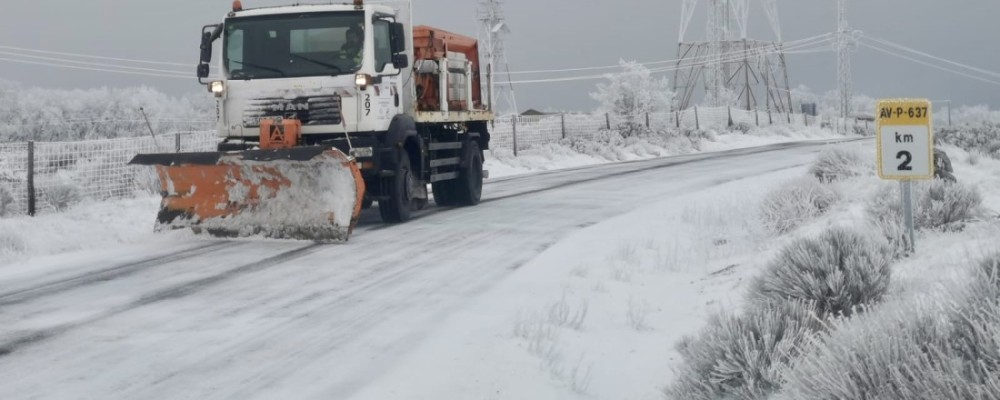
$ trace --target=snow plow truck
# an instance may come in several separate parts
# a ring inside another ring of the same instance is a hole
[[[249,9],[236,0],[222,23],[203,27],[197,78],[217,98],[217,129],[221,140],[216,152],[139,154],[129,163],[155,166],[162,188],[162,202],[157,218],[157,230],[190,228],[196,232],[228,237],[243,236],[321,240],[348,240],[362,210],[377,202],[381,218],[388,223],[406,222],[413,212],[428,205],[428,185],[438,206],[468,206],[479,204],[484,176],[483,153],[490,145],[488,126],[494,115],[482,100],[478,44],[474,39],[427,26],[412,26],[410,5],[364,4],[363,0],[345,4],[297,5]],[[210,79],[214,45],[221,39],[220,75]]]

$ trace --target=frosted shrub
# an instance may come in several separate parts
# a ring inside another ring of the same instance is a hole
[[[963,359],[976,361],[971,365],[970,376],[979,380],[985,375],[1000,374],[1000,253],[995,253],[980,262],[973,271],[973,281],[951,320],[954,328],[951,336],[954,349]]]
[[[12,194],[9,189],[4,186],[0,186],[0,217],[4,217],[9,215],[13,213],[14,198]]]
[[[1000,123],[992,122],[978,122],[980,123],[970,124],[954,127],[945,127],[937,129],[935,136],[940,142],[952,144],[970,152],[981,152],[985,155],[995,158],[1000,158]]]
[[[739,122],[732,125],[729,129],[734,132],[738,132],[743,134],[747,134],[754,129],[754,125],[746,122]]]
[[[914,217],[916,228],[924,230],[962,230],[963,222],[971,219],[979,212],[982,201],[982,196],[976,188],[965,184],[952,182],[937,179],[930,182],[920,182],[913,185]],[[868,214],[877,222],[886,225],[902,220],[900,193],[898,186],[894,184],[884,184],[867,202],[866,207]]]
[[[916,225],[922,229],[959,230],[962,222],[971,219],[981,206],[982,196],[976,188],[968,185],[937,179],[921,186],[919,193],[919,202],[915,215]]]
[[[761,218],[766,228],[773,233],[780,234],[786,233],[796,228],[807,221],[823,214],[840,198],[839,194],[833,189],[820,183],[815,179],[809,177],[790,181],[767,194],[763,200],[760,207]]]
[[[825,400],[856,399],[936,399],[986,399],[989,392],[987,388],[968,384],[963,378],[964,368],[960,358],[950,350],[948,343],[949,325],[940,318],[941,310],[925,305],[921,307],[898,307],[877,313],[869,313],[856,320],[846,320],[834,326],[831,334],[816,341],[805,349],[802,356],[794,361],[783,375],[785,380],[781,393],[775,399],[789,400],[798,399]]]
[[[893,258],[893,251],[884,241],[874,240],[869,236],[841,228],[832,228],[818,237],[798,239],[784,248],[763,273],[753,281],[749,294],[751,301],[767,304],[785,301],[807,302],[813,305],[820,316],[850,316],[856,308],[880,301],[887,290],[890,278],[890,264]]]
[[[874,171],[874,167],[867,160],[868,158],[861,154],[859,150],[838,147],[823,151],[810,168],[809,173],[822,182],[830,182],[863,175],[867,174],[871,171]]]
[[[629,137],[649,131],[645,126],[645,119],[647,114],[669,111],[673,96],[666,78],[659,79],[652,77],[650,70],[637,62],[620,60],[621,72],[604,75],[607,81],[597,84],[597,92],[591,93],[591,97],[600,103],[600,109],[614,117],[619,134],[623,137]]]
[[[58,211],[64,211],[81,200],[81,191],[79,185],[71,181],[62,180],[45,190],[44,197],[49,204]]]
[[[765,399],[779,388],[783,366],[787,364],[799,354],[799,350],[807,338],[823,326],[812,312],[812,308],[803,304],[784,302],[753,308],[743,315],[715,315],[710,318],[706,327],[696,337],[687,337],[678,344],[677,348],[684,361],[678,372],[676,381],[664,390],[667,398],[682,400],[737,399]]]
[[[958,303],[926,301],[883,309],[834,324],[831,334],[813,340],[783,374],[785,378],[783,388],[777,399],[996,399],[1000,391],[1000,281],[996,276],[1000,255],[993,255],[980,265],[971,286],[957,296]]]

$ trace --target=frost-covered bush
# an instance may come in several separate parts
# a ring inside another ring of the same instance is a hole
[[[968,290],[951,319],[953,325],[952,340],[954,350],[966,360],[973,360],[970,373],[977,377],[990,374],[1000,374],[1000,253],[995,253],[980,261],[973,272],[973,280]]]
[[[666,78],[657,79],[651,76],[651,70],[636,62],[620,60],[622,71],[618,73],[606,74],[605,77],[609,82],[597,84],[597,92],[591,93],[591,97],[600,103],[600,111],[613,115],[617,126],[617,131],[624,137],[628,137],[646,132],[645,119],[647,114],[654,113],[669,112],[674,95]]]
[[[139,109],[143,108],[154,131],[160,133],[210,129],[213,125],[215,109],[211,95],[202,92],[180,97],[173,97],[149,87],[115,88],[104,88],[84,90],[72,90],[23,87],[15,83],[0,80],[0,138],[0,142],[41,141],[65,141],[142,136],[150,135],[145,121]]]
[[[63,211],[82,200],[82,191],[80,185],[73,180],[65,176],[61,176],[45,189],[42,198],[58,211]]]
[[[810,168],[809,173],[814,176],[822,182],[829,182],[868,174],[874,170],[874,166],[868,161],[869,157],[864,156],[857,148],[851,148],[835,147],[823,151]]]
[[[710,317],[707,326],[696,336],[685,338],[676,346],[685,363],[679,368],[676,381],[664,390],[667,398],[689,400],[740,399],[765,399],[779,388],[783,366],[799,355],[799,348],[812,333],[822,328],[822,322],[814,315],[811,306],[790,302],[754,307],[742,315],[723,314]]]
[[[901,307],[870,313],[855,319],[842,321],[834,325],[830,334],[813,341],[785,371],[782,391],[774,398],[783,400],[898,399],[957,399],[985,399],[989,391],[987,387],[970,385],[963,377],[965,367],[959,357],[951,351],[948,343],[949,329],[940,309],[929,305]]]
[[[754,125],[746,122],[739,122],[732,125],[729,129],[734,132],[739,132],[743,134],[747,134],[754,129]]]
[[[1000,282],[995,278],[1000,256],[994,255],[982,263],[971,286],[962,293],[948,296],[959,300],[954,305],[949,301],[924,301],[897,305],[833,324],[829,335],[815,337],[796,360],[783,373],[784,379],[782,391],[775,399],[994,399],[1000,397]]]
[[[920,195],[915,216],[916,226],[926,229],[941,229],[946,230],[961,229],[961,223],[972,218],[980,208],[982,201],[982,196],[976,187],[937,179],[921,186]]]
[[[0,217],[4,217],[12,213],[13,213],[14,198],[12,193],[8,188],[4,186],[0,186]]]
[[[890,267],[893,257],[892,249],[884,242],[854,231],[841,228],[831,228],[818,237],[799,239],[787,245],[767,267],[763,274],[755,279],[750,288],[749,296],[752,301],[764,304],[786,301],[811,303],[819,316],[851,316],[857,308],[880,301],[888,289],[891,272]]]
[[[913,185],[914,217],[916,229],[929,230],[962,230],[964,222],[972,218],[980,211],[982,196],[976,187],[965,184],[937,179],[929,182],[918,182]],[[866,210],[873,219],[882,225],[889,225],[902,220],[902,209],[899,187],[893,184],[885,184],[867,201]]]
[[[952,144],[970,152],[980,152],[990,157],[1000,159],[1000,121],[983,121],[981,122],[951,127],[942,127],[938,129],[935,134],[938,141],[945,143]]]
[[[788,182],[768,193],[763,200],[760,207],[761,219],[768,230],[777,234],[787,233],[809,220],[825,213],[840,197],[839,193],[831,187],[822,184],[812,177],[805,177]]]

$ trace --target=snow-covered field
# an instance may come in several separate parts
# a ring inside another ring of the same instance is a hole
[[[170,235],[10,263],[0,268],[0,308],[5,322],[0,329],[0,398],[58,398],[83,394],[96,398],[418,398],[442,394],[446,398],[540,398],[577,396],[573,390],[598,396],[650,398],[669,378],[672,341],[697,328],[705,312],[732,303],[735,284],[752,268],[728,265],[745,263],[763,242],[743,230],[750,208],[732,190],[754,199],[770,186],[799,173],[824,146],[821,142],[673,157],[498,179],[487,185],[485,202],[478,207],[418,213],[417,220],[387,229],[365,220],[348,245],[315,245],[278,241],[217,241]]]
[[[0,329],[0,378],[12,383],[0,389],[0,398],[58,397],[81,393],[98,397],[226,398],[489,399],[661,399],[683,361],[675,345],[685,336],[696,335],[712,314],[744,308],[748,284],[785,245],[799,238],[813,236],[831,226],[862,226],[866,202],[885,185],[869,174],[830,184],[837,198],[823,214],[802,219],[786,231],[776,232],[768,225],[760,204],[778,188],[803,178],[821,150],[833,147],[874,155],[874,141],[863,140],[825,146],[820,141],[625,163],[615,162],[808,138],[819,139],[830,133],[812,132],[786,135],[721,135],[694,148],[638,141],[613,154],[591,154],[569,144],[526,150],[516,160],[495,153],[485,202],[477,208],[426,212],[410,223],[387,230],[366,222],[348,246],[301,247],[292,242],[209,242],[177,234],[151,236],[154,198],[85,206],[65,214],[0,221],[31,240],[15,241],[6,264],[0,260],[0,286],[15,291],[0,293],[0,313],[12,323]],[[997,248],[994,238],[1000,233],[1000,161],[944,145],[954,164],[956,178],[982,192],[984,206],[962,231],[920,231],[915,254],[893,265],[889,292],[880,307],[896,307],[949,289],[949,282],[964,282],[969,261]],[[124,263],[194,247],[207,255],[173,261],[82,286],[62,286],[79,273],[104,272],[109,260]],[[98,221],[111,221],[88,237],[80,229]],[[370,252],[384,243],[397,243],[393,252]],[[281,262],[274,254],[297,253],[299,258]],[[562,172],[530,174],[560,167]],[[223,250],[201,249],[213,243]]]
[[[592,140],[564,140],[519,151],[516,158],[508,148],[488,151],[484,166],[493,178],[534,172],[613,162],[628,161],[702,152],[718,151],[794,141],[837,138],[841,136],[830,130],[817,127],[798,127],[774,126],[755,129],[746,134],[728,131],[719,132],[711,130],[704,132],[703,136],[691,138],[680,136],[667,137],[656,135],[622,139],[612,132],[605,133]]]
[[[0,218],[0,266],[13,262],[20,262],[33,257],[57,254],[69,251],[99,248],[122,243],[134,243],[152,238],[153,222],[159,202],[158,196],[139,196],[139,198],[104,202],[88,202],[77,205],[67,212],[41,215],[34,218],[22,217]],[[831,131],[817,128],[793,130],[782,125],[753,131],[749,134],[710,132],[708,138],[692,141],[686,138],[647,137],[623,141],[612,147],[595,140],[583,140],[570,143],[556,143],[522,151],[516,158],[507,149],[488,152],[484,168],[490,171],[490,178],[496,178],[547,170],[553,170],[623,161],[630,161],[690,153],[720,151],[794,141],[830,139],[840,137]]]
[[[661,399],[681,360],[675,346],[682,337],[696,334],[710,314],[743,308],[745,288],[781,247],[796,238],[815,235],[828,226],[864,225],[863,202],[881,186],[875,177],[856,178],[837,186],[843,197],[827,215],[803,223],[789,234],[771,234],[762,225],[759,206],[764,195],[784,182],[802,178],[808,169],[800,167],[727,183],[708,190],[671,197],[582,230],[566,238],[443,323],[430,338],[357,399],[405,398],[414,399],[467,398],[504,399],[541,398],[582,399]],[[886,308],[931,297],[968,278],[968,265],[998,248],[994,238],[1000,231],[1000,160],[980,159],[970,166],[968,153],[951,146],[943,146],[955,162],[957,179],[982,189],[985,208],[980,220],[961,232],[921,232],[917,237],[918,252],[895,266]],[[872,141],[840,145],[872,153]]]

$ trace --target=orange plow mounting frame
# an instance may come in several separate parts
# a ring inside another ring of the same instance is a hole
[[[261,236],[273,238],[320,240],[348,240],[360,216],[365,186],[357,163],[338,149],[315,146],[286,149],[254,150],[231,153],[218,152],[138,155],[130,164],[155,165],[161,184],[163,198],[157,220],[157,230],[190,228],[196,232],[226,237]]]

